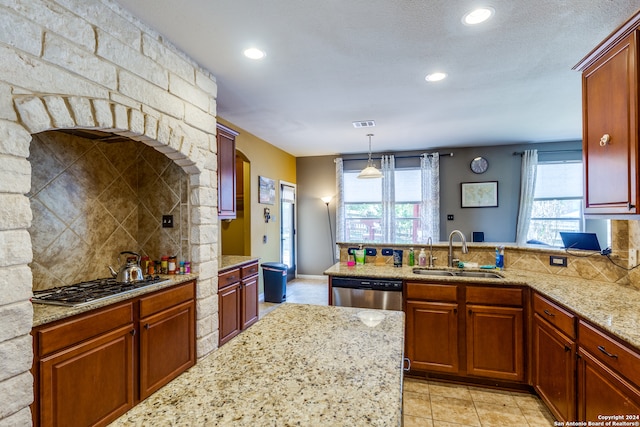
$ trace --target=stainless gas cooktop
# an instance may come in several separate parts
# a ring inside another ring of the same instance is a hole
[[[147,286],[164,283],[170,281],[167,279],[162,279],[158,276],[147,276],[144,280],[132,283],[117,283],[115,278],[96,279],[91,281],[81,282],[73,285],[38,291],[34,291],[34,295],[31,301],[35,303],[75,307],[88,304],[114,296],[134,291]]]

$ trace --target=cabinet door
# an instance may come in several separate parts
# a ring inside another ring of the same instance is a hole
[[[630,214],[639,212],[636,207],[637,141],[638,136],[636,103],[637,85],[636,54],[634,36],[632,35],[622,41],[614,48],[583,73],[584,133],[583,149],[585,159],[586,213],[611,213]]]
[[[597,416],[604,415],[640,415],[640,391],[639,391],[608,368],[589,353],[580,348],[578,367],[578,419],[582,421],[601,421]]]
[[[105,425],[134,406],[134,325],[130,324],[39,360],[41,404],[40,415],[41,426],[85,426]]]
[[[238,334],[241,330],[241,322],[240,315],[241,305],[240,283],[236,283],[228,286],[220,290],[218,294],[219,298],[219,345],[222,345]]]
[[[466,338],[467,362],[467,374],[469,375],[516,381],[524,381],[523,308],[498,307],[475,305],[467,305]]]
[[[258,275],[242,279],[241,298],[242,303],[241,308],[241,325],[243,330],[255,323],[259,319],[258,290]]]
[[[575,370],[575,342],[568,338],[558,330],[550,325],[537,314],[535,313],[533,327],[533,386],[538,394],[557,419],[565,422],[575,420],[576,405],[575,386],[576,375]]]
[[[217,129],[217,142],[218,174],[218,213],[219,219],[236,219],[236,174],[235,143],[235,135],[225,128],[219,126]]]
[[[411,363],[411,368],[417,370],[458,373],[459,371],[458,332],[458,304],[452,303],[408,301],[406,307],[407,324],[406,329],[406,342],[407,356]]]
[[[140,334],[140,400],[144,399],[184,371],[195,364],[195,304],[192,300],[140,320],[139,326]]]

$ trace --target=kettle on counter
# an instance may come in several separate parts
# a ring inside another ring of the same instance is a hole
[[[144,279],[144,274],[140,265],[141,256],[137,253],[129,251],[124,251],[119,254],[121,255],[128,254],[136,256],[134,257],[127,257],[126,264],[121,267],[117,273],[111,266],[108,267],[112,275],[116,280],[117,283],[131,283],[145,280]]]

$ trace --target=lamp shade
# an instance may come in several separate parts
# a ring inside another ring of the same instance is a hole
[[[362,179],[382,178],[383,177],[382,172],[372,165],[370,165],[363,169],[357,177],[357,178]]]

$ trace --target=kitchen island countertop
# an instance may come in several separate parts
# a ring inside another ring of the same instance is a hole
[[[384,314],[384,319],[377,325],[368,326],[357,316],[364,309],[284,303],[251,327],[115,421],[112,426],[172,425],[177,426],[208,425],[263,426],[300,425],[401,426],[402,363],[404,340],[404,313],[396,311],[375,311]]]
[[[589,280],[577,277],[571,277],[560,274],[548,274],[512,269],[497,272],[505,278],[501,279],[447,277],[419,275],[413,272],[414,267],[407,266],[397,267],[371,264],[348,266],[344,263],[337,263],[323,273],[330,276],[381,278],[423,281],[442,283],[462,283],[513,286],[527,286],[563,305],[585,319],[607,331],[640,350],[640,291],[630,286],[596,280]]]

